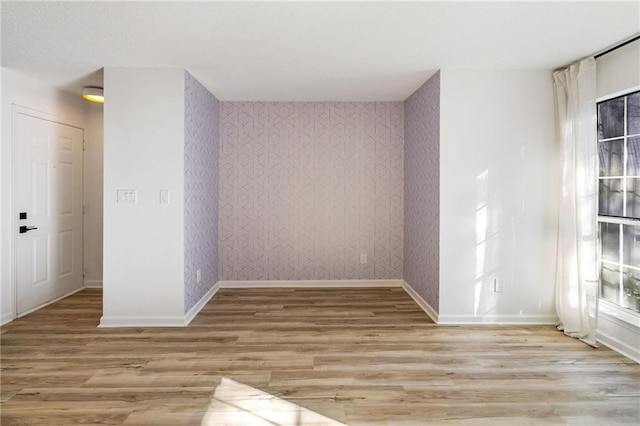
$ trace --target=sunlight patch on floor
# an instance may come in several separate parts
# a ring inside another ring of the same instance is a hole
[[[293,403],[228,378],[223,378],[215,391],[213,397],[201,424],[203,426],[236,425],[305,426],[346,426],[342,423],[327,417]]]

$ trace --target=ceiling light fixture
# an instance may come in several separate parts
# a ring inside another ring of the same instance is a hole
[[[82,97],[88,101],[100,103],[104,103],[104,99],[103,88],[99,87],[84,87],[83,90]]]

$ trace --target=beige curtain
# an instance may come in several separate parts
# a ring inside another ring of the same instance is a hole
[[[598,296],[597,250],[597,224],[596,125],[596,66],[594,57],[589,57],[553,74],[557,121],[557,130],[562,157],[562,171],[556,287],[556,304],[560,322],[558,328],[571,337],[579,338],[589,345],[596,346],[596,327]]]

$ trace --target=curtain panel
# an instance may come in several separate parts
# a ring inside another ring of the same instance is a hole
[[[592,56],[553,73],[556,108],[556,122],[561,156],[562,172],[556,281],[556,302],[559,319],[558,328],[569,336],[577,338],[592,346],[596,346],[596,326],[598,302],[597,241],[597,178],[596,133],[597,129],[596,104],[596,63]]]

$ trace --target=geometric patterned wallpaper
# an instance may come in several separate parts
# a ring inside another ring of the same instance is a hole
[[[221,102],[220,120],[219,273],[219,280],[332,280],[355,279],[401,279],[403,271],[403,156],[404,123],[403,102],[332,103],[271,102]],[[368,254],[367,264],[360,264],[360,253]]]
[[[404,165],[404,267],[403,278],[437,313],[439,310],[439,192],[440,178],[439,174],[440,160],[439,154],[440,136],[440,72],[438,71],[404,102],[405,127]]]
[[[218,212],[219,178],[218,174],[219,160],[219,101],[189,73],[185,72],[185,101],[184,200],[184,255],[185,259],[184,284],[184,312],[187,313],[214,285],[218,280]],[[201,269],[201,282],[197,283],[197,269]]]

